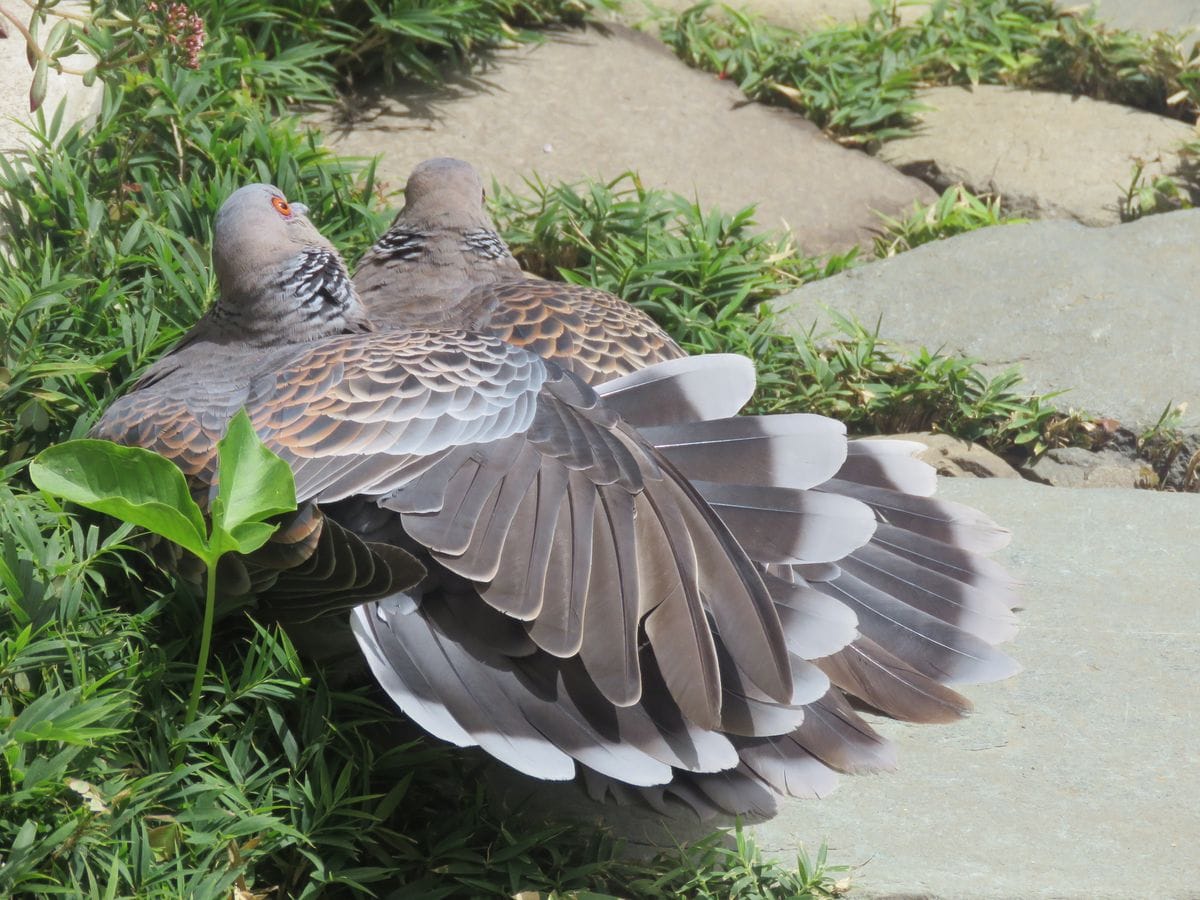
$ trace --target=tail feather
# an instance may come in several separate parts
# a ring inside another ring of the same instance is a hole
[[[986,641],[910,605],[896,597],[844,572],[837,580],[820,585],[822,589],[848,604],[859,617],[859,632],[914,669],[943,684],[983,683],[1000,680],[1016,673],[1020,668],[1015,661]]]
[[[830,655],[848,644],[857,636],[857,616],[846,604],[804,583],[789,582],[775,576],[765,575],[764,580],[775,602],[789,651],[800,658],[809,660]]]
[[[913,456],[926,448],[921,443],[890,440],[853,440],[848,442],[846,461],[834,477],[840,480],[902,492],[918,496],[930,496],[936,492],[937,474],[935,468]]]
[[[694,486],[730,529],[734,536],[752,559],[763,564],[832,562],[840,559],[869,540],[877,525],[869,507],[853,499],[819,491],[802,491],[772,486],[742,485],[695,481]]]
[[[854,552],[840,563],[846,574],[898,600],[908,606],[926,613],[992,644],[1009,640],[1017,632],[1017,620],[1010,607],[1016,602],[1016,595],[1005,585],[980,587],[967,584],[894,553],[872,542]],[[845,579],[839,579],[835,584],[842,584]]]
[[[999,564],[982,555],[891,524],[879,523],[872,543],[890,552],[969,585],[997,590],[1012,595],[1019,585],[1015,578]]]
[[[955,721],[965,715],[971,708],[969,701],[952,690],[916,670],[869,639],[862,637],[837,653],[816,662],[836,686],[878,710],[899,720],[917,723],[942,723]]]
[[[837,773],[814,755],[792,736],[785,736],[777,739],[750,741],[739,747],[739,755],[745,767],[778,794],[799,799],[818,799],[829,795],[836,788],[838,781]]]
[[[861,717],[853,710],[839,689],[833,688],[818,700],[805,706],[805,721],[790,735],[794,740],[832,769],[849,774],[861,774],[892,770],[898,765],[895,744],[880,735]]]
[[[859,484],[835,478],[819,487],[819,491],[858,499],[872,507],[885,522],[957,547],[977,553],[992,553],[1006,546],[1011,535],[983,513],[961,504],[933,498],[914,496],[899,491]]]

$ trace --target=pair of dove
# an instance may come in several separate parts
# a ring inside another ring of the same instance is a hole
[[[350,276],[335,248],[276,187],[252,184],[231,194],[215,220],[213,256],[220,295],[211,310],[96,424],[94,435],[155,450],[175,460],[201,488],[212,479],[216,444],[233,413],[245,406],[258,435],[293,468],[300,506],[265,547],[244,562],[267,608],[337,654],[334,622],[346,620],[373,675],[403,712],[430,733],[457,746],[477,746],[524,774],[555,781],[582,775],[593,796],[645,800],[664,810],[672,797],[706,816],[720,812],[772,814],[779,796],[816,797],[832,791],[837,775],[894,768],[895,750],[854,709],[863,705],[912,722],[951,722],[970,707],[949,685],[1004,679],[1018,666],[995,646],[1015,634],[1013,579],[985,555],[1004,545],[1008,534],[979,512],[933,498],[936,476],[906,441],[847,440],[842,424],[816,415],[738,416],[755,387],[753,364],[733,354],[689,357],[649,318],[611,294],[524,275],[485,212],[481,179],[467,163],[440,158],[418,165],[407,184],[404,208]]]

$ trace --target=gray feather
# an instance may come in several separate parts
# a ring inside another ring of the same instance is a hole
[[[753,366],[745,357],[729,354],[710,354],[663,362],[595,386],[607,406],[615,411],[628,423],[636,427],[679,424],[734,416],[751,397],[756,385]]]
[[[837,494],[774,487],[696,482],[694,486],[722,519],[751,558],[760,563],[804,564],[837,561],[870,539],[876,527],[875,517],[865,504]]]
[[[981,683],[1003,679],[1020,670],[1017,662],[987,642],[915,607],[844,572],[837,580],[823,584],[821,588],[846,603],[858,616],[860,632],[921,673],[943,684]]]
[[[835,420],[807,414],[749,416],[701,422],[643,428],[640,433],[691,480],[804,489],[814,487],[834,476],[846,461],[845,427]]]

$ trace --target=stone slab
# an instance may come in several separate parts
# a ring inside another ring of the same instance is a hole
[[[891,438],[917,442],[925,445],[926,449],[917,454],[917,458],[933,466],[940,475],[950,477],[1018,478],[1022,475],[1004,459],[982,446],[944,433],[914,432],[880,436],[885,439]]]
[[[795,113],[747,101],[734,85],[686,67],[655,39],[616,25],[605,33],[595,30],[554,33],[545,43],[503,51],[472,81],[429,92],[398,91],[362,105],[343,126],[326,118],[317,120],[329,133],[331,147],[344,154],[381,155],[380,172],[392,188],[401,188],[414,164],[428,157],[451,154],[473,162],[485,176],[515,187],[532,172],[551,182],[592,177],[610,180],[629,168],[638,171],[647,186],[667,188],[729,211],[756,203],[762,227],[791,226],[801,247],[812,253],[839,250],[870,240],[880,224],[874,209],[894,216],[937,195],[927,186],[866,155],[840,147]]]
[[[915,900],[1093,900],[1097,897],[1154,900],[1200,898],[1200,727],[1194,664],[1200,653],[1200,561],[1192,550],[1200,539],[1200,495],[1104,489],[1053,488],[1013,479],[942,479],[940,495],[982,509],[1014,532],[1013,544],[996,556],[1022,581],[1021,630],[1008,648],[1025,669],[1003,683],[962,688],[976,706],[970,718],[947,726],[915,726],[872,716],[873,724],[898,743],[899,768],[891,774],[843,778],[837,791],[821,801],[787,801],[774,819],[751,826],[763,855],[788,864],[800,845],[811,857],[824,842],[832,865],[851,865],[852,897]],[[518,775],[497,773],[497,788],[513,807],[585,828],[603,825],[627,839],[633,855],[702,836],[713,827],[690,818],[664,818],[641,807],[600,806],[573,785],[536,784]]]
[[[1094,451],[1079,447],[1067,447],[1050,450],[1033,462],[1022,467],[1022,473],[1032,481],[1061,487],[1148,488],[1157,484],[1158,478],[1152,466],[1144,460],[1132,459],[1124,453],[1108,449]]]
[[[1200,340],[1200,305],[1196,300],[1196,285],[1200,283],[1200,209],[1151,216],[1129,224],[1099,230],[1059,220],[989,228],[935,242],[803,287],[776,301],[784,326],[796,331],[828,327],[827,307],[873,325],[879,319],[881,336],[904,345],[954,352],[980,359],[994,373],[1019,364],[1031,392],[1069,391],[1053,403],[1116,419],[1133,429],[1154,424],[1168,402],[1190,404],[1183,423],[1186,431],[1200,430]]]
[[[858,865],[852,897],[988,899],[999,898],[1200,898],[1200,707],[1196,695],[1195,662],[1200,655],[1200,560],[1186,549],[1200,542],[1200,496],[1112,490],[1070,490],[1010,481],[960,479],[943,482],[945,496],[982,508],[1014,531],[1013,546],[999,556],[1023,580],[1026,608],[1020,612],[1021,630],[1010,648],[1026,669],[1008,682],[966,689],[978,710],[965,722],[943,727],[907,726],[885,720],[879,727],[900,743],[900,771],[881,777],[847,779],[832,797],[816,803],[790,803],[777,818],[754,828],[763,850],[786,860],[798,842],[811,849],[827,840],[832,860]]]
[[[1005,209],[1016,215],[1037,218],[1068,218],[1090,225],[1109,225],[1121,222],[1121,200],[1133,178],[1136,162],[1142,162],[1147,180],[1160,175],[1182,176],[1180,157],[1174,152],[1182,142],[1198,137],[1194,127],[1181,121],[1085,97],[984,85],[972,88],[948,87],[925,89],[917,97],[930,108],[921,115],[918,133],[883,145],[879,157],[941,189],[960,182],[976,193],[1000,194]]]

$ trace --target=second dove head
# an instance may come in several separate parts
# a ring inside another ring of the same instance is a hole
[[[459,228],[493,228],[492,223],[484,208],[484,187],[479,174],[469,163],[453,158],[433,158],[418,164],[411,173],[405,188],[405,205],[397,220],[422,228],[452,227]]]

